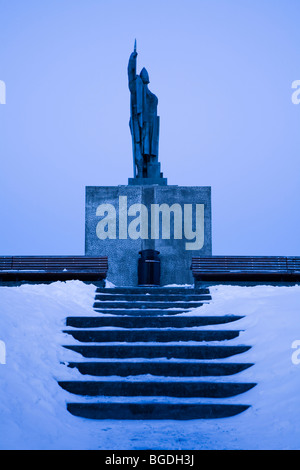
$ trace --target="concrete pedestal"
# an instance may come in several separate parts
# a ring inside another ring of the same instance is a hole
[[[147,249],[160,251],[161,269],[161,285],[174,284],[192,284],[193,280],[190,269],[192,256],[208,256],[212,254],[211,219],[211,187],[190,187],[159,185],[135,185],[108,187],[86,187],[85,255],[90,256],[108,256],[109,269],[107,279],[118,286],[136,286],[138,282],[138,265],[139,251]]]

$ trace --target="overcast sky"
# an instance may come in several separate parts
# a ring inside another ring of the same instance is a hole
[[[137,37],[138,69],[146,66],[150,77],[149,89],[159,97],[158,112],[161,120],[159,161],[169,184],[192,186],[212,186],[212,215],[213,255],[300,255],[300,106],[292,103],[292,82],[300,79],[300,0],[148,0],[0,0],[0,79],[6,83],[6,105],[0,105],[0,143],[1,161],[0,184],[0,255],[84,255],[85,186],[125,185],[133,172],[131,142],[129,127],[130,101],[127,78],[127,62]]]

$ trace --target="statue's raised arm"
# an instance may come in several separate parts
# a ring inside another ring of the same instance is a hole
[[[128,68],[128,75],[129,87],[130,91],[133,91],[133,88],[135,84],[136,76],[136,71],[137,55],[138,55],[136,51],[136,41],[135,44],[134,50],[131,54],[129,59]]]

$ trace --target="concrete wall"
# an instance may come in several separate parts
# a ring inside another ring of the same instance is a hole
[[[161,285],[172,284],[193,284],[193,279],[190,271],[191,257],[196,256],[208,256],[212,254],[211,217],[211,187],[201,187],[163,186],[154,185],[125,186],[111,187],[86,187],[86,215],[85,238],[85,254],[89,256],[107,255],[109,262],[108,280],[119,286],[133,286],[138,285],[137,270],[139,251],[146,249],[154,249],[160,251],[161,267]],[[159,212],[162,203],[164,215]],[[143,206],[134,206],[136,203]],[[171,230],[168,236],[169,225]]]

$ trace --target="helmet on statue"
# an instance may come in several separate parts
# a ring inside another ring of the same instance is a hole
[[[150,83],[149,76],[149,75],[146,69],[144,68],[143,68],[140,73],[140,76],[144,84],[146,84]]]

